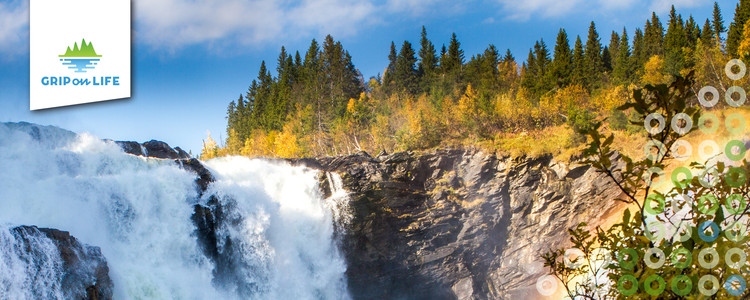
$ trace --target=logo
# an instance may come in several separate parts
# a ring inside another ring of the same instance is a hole
[[[58,56],[63,65],[68,66],[68,69],[75,69],[77,73],[85,73],[87,69],[93,70],[101,59],[98,58],[103,56],[97,54],[91,42],[86,43],[85,39],[82,39],[80,49],[78,46],[77,41],[74,45],[72,50],[69,45],[64,54]]]
[[[30,81],[29,106],[30,110],[43,109],[103,101],[129,98],[131,94],[131,0],[34,0],[30,2],[30,56],[29,75]]]

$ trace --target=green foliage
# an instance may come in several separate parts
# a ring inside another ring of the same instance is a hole
[[[584,134],[594,128],[595,124],[593,122],[595,118],[595,115],[587,110],[574,105],[569,106],[567,111],[568,117],[566,122],[573,130],[572,140],[575,143],[585,142],[586,138]]]

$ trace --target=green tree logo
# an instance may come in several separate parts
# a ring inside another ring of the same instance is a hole
[[[58,56],[63,65],[68,67],[68,69],[73,69],[77,73],[84,73],[88,70],[93,70],[101,59],[98,58],[103,56],[98,54],[97,54],[91,42],[86,43],[85,39],[82,39],[80,49],[76,41],[72,49],[69,46],[64,54]]]
[[[90,41],[87,45],[85,39],[82,39],[81,46],[79,49],[77,42],[76,44],[75,42],[72,50],[69,45],[65,53],[66,54],[59,55],[59,57],[102,57],[102,55],[98,55],[95,50],[92,43]]]

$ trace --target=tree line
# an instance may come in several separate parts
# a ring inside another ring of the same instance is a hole
[[[272,75],[266,63],[262,62],[256,79],[251,82],[248,91],[229,103],[227,111],[227,141],[218,147],[211,140],[204,149],[203,157],[230,154],[289,157],[345,154],[360,150],[375,151],[431,148],[435,146],[485,143],[497,146],[509,135],[551,129],[560,130],[562,124],[580,128],[596,117],[609,116],[614,128],[626,128],[626,118],[613,109],[627,100],[628,90],[648,84],[666,83],[672,75],[684,75],[691,71],[696,72],[696,85],[711,85],[726,89],[728,84],[722,77],[723,64],[730,58],[746,58],[750,56],[750,30],[746,30],[750,16],[750,0],[740,0],[736,7],[733,21],[726,27],[718,3],[714,3],[712,16],[701,25],[691,16],[685,18],[672,7],[665,23],[654,12],[642,28],[635,28],[631,37],[627,29],[611,32],[608,45],[603,44],[595,23],[591,21],[585,41],[578,35],[572,45],[566,30],[561,27],[551,50],[542,38],[530,48],[526,61],[519,63],[509,50],[502,52],[492,43],[482,52],[467,58],[455,33],[438,49],[428,37],[426,27],[422,27],[418,46],[405,41],[398,46],[392,41],[388,55],[388,64],[383,73],[366,80],[353,64],[351,54],[328,34],[321,45],[314,39],[303,56],[298,50],[292,55],[283,46],[276,62],[276,76]]]

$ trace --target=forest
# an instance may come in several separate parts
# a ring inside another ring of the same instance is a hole
[[[210,136],[205,139],[201,159],[227,155],[241,155],[253,157],[291,157],[339,155],[363,151],[373,154],[396,151],[469,146],[506,154],[564,154],[565,150],[582,146],[586,139],[576,132],[587,129],[595,120],[605,120],[606,129],[641,136],[645,132],[627,121],[632,111],[622,112],[614,109],[628,101],[632,90],[651,84],[669,83],[677,75],[695,74],[694,91],[710,84],[723,92],[733,84],[724,75],[724,66],[730,58],[750,59],[750,0],[737,3],[733,20],[726,25],[719,6],[715,2],[712,17],[702,22],[680,15],[673,6],[664,22],[654,12],[642,27],[611,32],[608,43],[604,43],[593,20],[585,37],[568,35],[565,29],[560,29],[553,44],[541,39],[531,47],[524,61],[490,43],[484,52],[467,56],[455,32],[446,44],[439,47],[430,40],[426,28],[422,27],[418,45],[392,42],[384,74],[365,79],[352,62],[352,57],[342,44],[329,35],[320,44],[314,39],[303,55],[298,50],[293,53],[282,47],[275,65],[275,76],[264,61],[247,91],[228,102],[226,139],[217,142]]]

